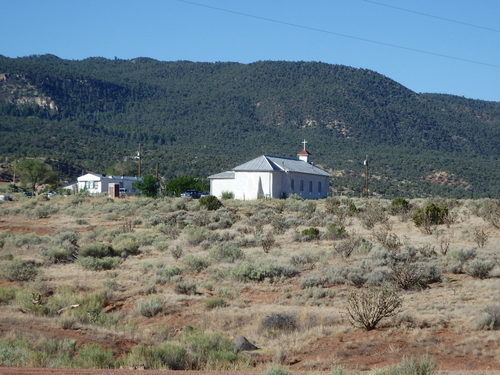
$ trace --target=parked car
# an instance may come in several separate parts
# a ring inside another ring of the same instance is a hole
[[[191,197],[195,199],[197,199],[201,197],[201,193],[199,191],[192,189],[188,189],[190,190],[187,190],[182,193],[181,192],[181,197]]]

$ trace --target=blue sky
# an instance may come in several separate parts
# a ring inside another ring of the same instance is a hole
[[[50,53],[66,59],[82,59],[96,56],[126,59],[138,57],[149,57],[164,61],[186,60],[197,61],[232,61],[246,63],[261,60],[316,61],[370,69],[379,72],[417,92],[445,93],[486,100],[500,101],[500,0],[267,0],[188,0],[211,8],[176,0],[26,0],[6,1],[2,3],[2,20],[0,24],[0,54],[11,57]],[[450,22],[436,17],[445,18],[465,23]],[[397,45],[405,48],[394,48],[383,44]],[[416,13],[424,13],[435,17],[424,16]]]

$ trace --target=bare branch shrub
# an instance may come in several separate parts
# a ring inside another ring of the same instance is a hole
[[[363,328],[368,331],[375,329],[378,323],[384,318],[390,317],[399,313],[402,303],[402,298],[397,291],[388,287],[370,288],[351,292],[348,297],[347,306],[347,317],[352,325],[359,328]]]
[[[479,227],[475,227],[473,230],[473,236],[474,240],[478,247],[482,248],[483,247],[484,247],[488,240],[488,234],[484,229],[484,228]]]

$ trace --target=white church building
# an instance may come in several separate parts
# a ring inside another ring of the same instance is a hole
[[[305,199],[319,199],[327,197],[329,192],[329,181],[331,174],[313,165],[310,160],[311,155],[305,148],[306,143],[304,140],[304,149],[297,153],[298,159],[263,155],[238,166],[231,170],[209,176],[210,184],[210,194],[220,198],[224,192],[233,193],[235,199],[250,200],[261,198],[285,198],[295,193]]]

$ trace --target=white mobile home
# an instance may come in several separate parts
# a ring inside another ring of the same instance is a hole
[[[138,193],[134,187],[134,183],[143,179],[138,177],[122,176],[116,176],[96,174],[92,173],[89,173],[84,175],[77,178],[78,184],[78,191],[88,191],[90,195],[94,195],[108,192],[108,188],[110,183],[116,183],[120,185],[120,191],[127,195],[134,195]]]

